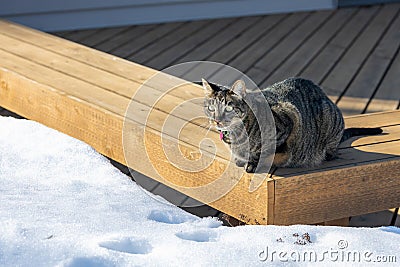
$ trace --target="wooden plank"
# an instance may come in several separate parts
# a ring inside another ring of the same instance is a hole
[[[355,115],[365,111],[370,98],[372,97],[383,77],[388,67],[400,44],[400,40],[398,30],[400,27],[400,17],[395,18],[393,14],[397,14],[400,7],[400,5],[390,5],[392,12],[384,12],[389,19],[393,17],[395,20],[390,24],[388,29],[384,36],[379,38],[379,42],[376,48],[375,48],[362,66],[351,85],[346,91],[342,100],[348,97],[359,97],[366,100],[362,108],[353,108],[352,111]],[[385,26],[384,24],[380,30],[380,32],[384,30]],[[341,106],[341,99],[339,102],[339,109]]]
[[[157,25],[152,24],[148,25],[134,26],[127,27],[127,30],[111,39],[110,39],[95,46],[94,48],[105,52],[109,52],[114,50],[118,47],[126,44],[131,42],[135,39],[138,38],[145,33],[153,29],[158,26]]]
[[[320,166],[308,168],[282,168],[277,170],[274,174],[273,179],[280,179],[286,177],[292,177],[310,174],[317,174],[336,170],[339,172],[342,170],[353,166],[365,164],[369,164],[376,161],[396,159],[400,152],[399,152],[397,148],[400,144],[399,140],[384,143],[370,144],[353,148],[353,147],[341,149],[339,152],[338,158],[333,161],[329,161],[323,162]],[[321,221],[325,221],[323,218]]]
[[[86,30],[74,31],[69,34],[63,37],[72,41],[77,42],[78,42],[83,39],[94,35],[98,32],[98,29],[88,29],[90,30]]]
[[[387,142],[396,141],[400,140],[400,125],[397,125],[393,126],[381,127],[383,131],[383,134],[379,135],[366,136],[362,137],[354,137],[349,139],[345,141],[340,144],[339,149],[341,149],[351,147],[355,147],[374,144]]]
[[[281,179],[275,180],[275,210],[274,223],[279,224],[308,223],[312,222],[317,223],[323,220],[327,221],[342,218],[348,216],[349,214],[358,215],[386,209],[389,206],[395,207],[400,206],[400,200],[397,194],[391,193],[400,191],[400,182],[398,178],[400,175],[399,157],[397,160],[372,163],[364,165],[341,169],[309,174]]]
[[[368,105],[366,112],[382,111],[386,110],[397,109],[399,104],[400,96],[400,90],[397,89],[400,82],[400,75],[399,77],[400,69],[400,47],[398,47],[397,53],[392,59],[391,63],[387,72],[384,77],[382,82],[379,87],[376,93],[371,101]]]
[[[155,75],[157,71],[153,69],[142,66],[105,53],[100,52],[78,44],[71,42],[37,31],[5,21],[0,21],[0,26],[3,34],[24,42],[27,44],[31,44],[55,53],[59,55],[64,56],[70,60],[80,62],[96,68],[96,69],[108,72],[129,80],[143,83],[151,77]],[[161,84],[156,81],[151,81],[155,88],[170,88],[175,82],[170,83],[168,80],[163,80]],[[203,96],[205,94],[201,91],[191,90],[193,91],[187,91],[185,97],[189,97],[193,98]],[[129,90],[130,86],[124,86],[125,90]],[[103,76],[99,76],[94,78],[97,80]],[[69,69],[73,69],[70,65]]]
[[[239,36],[224,46],[224,48],[218,50],[207,58],[208,61],[220,62],[221,63],[228,64],[245,53],[247,54],[246,51],[248,49],[266,35],[274,28],[278,26],[288,15],[286,13],[281,15],[273,15],[267,16],[262,18],[262,20],[252,27],[244,32]],[[207,78],[212,81],[218,81],[218,83],[231,85],[233,80],[234,81],[240,77],[234,77],[231,72],[226,72],[226,70],[216,66],[216,69],[214,70],[214,74]],[[198,69],[195,68],[193,71],[195,74]],[[207,70],[208,75],[212,71]]]
[[[205,37],[205,41],[198,46],[193,49],[187,54],[174,61],[174,64],[177,64],[190,61],[203,60],[207,60],[209,55],[216,51],[222,48],[226,49],[224,46],[239,36],[245,31],[252,27],[255,23],[259,21],[260,17],[245,17],[238,20],[219,31],[218,34],[213,35]]]
[[[356,11],[356,9],[340,9],[334,12],[325,24],[322,24],[314,34],[304,41],[298,49],[280,66],[268,77],[264,83],[271,84],[285,79],[288,77],[295,77],[300,75],[301,70],[305,68],[329,41],[335,37],[338,31],[340,31],[346,24]]]
[[[337,96],[335,101],[338,102],[340,101],[340,109],[343,115],[346,116],[357,115],[362,113],[361,111],[365,109],[366,105],[370,98],[368,97],[355,97],[347,96],[341,97]]]
[[[150,44],[160,39],[164,36],[170,33],[183,25],[183,23],[171,23],[167,24],[163,24],[156,27],[152,30],[144,33],[144,34],[133,39],[129,42],[117,47],[109,52],[113,53],[112,54],[123,58],[127,58],[136,52]]]
[[[339,90],[347,90],[360,68],[364,63],[367,57],[381,38],[383,34],[397,12],[398,8],[393,8],[390,4],[381,8],[376,16],[372,20],[368,26],[346,52],[343,57],[329,74],[326,79],[322,82],[322,87]],[[371,96],[367,94],[365,95],[357,95],[357,97],[369,98]],[[340,108],[340,98],[338,104]]]
[[[155,109],[151,112],[152,117],[148,117],[152,108],[140,102],[132,101],[138,110],[133,114],[126,114],[127,108],[131,101],[129,97],[125,97],[112,91],[80,79],[37,64],[31,62],[27,60],[5,52],[0,49],[0,54],[3,59],[2,65],[8,69],[16,72],[44,84],[54,86],[57,88],[63,88],[63,91],[69,95],[93,103],[121,116],[127,116],[132,119],[137,123],[159,131],[163,130],[164,134],[172,137],[176,135],[177,128],[171,125],[173,124],[186,126],[180,131],[180,142],[184,141],[195,142],[192,151],[188,155],[197,150],[197,146],[204,137],[204,134],[212,136],[216,140],[218,140],[218,134],[204,129],[199,129],[199,124],[195,125],[190,122],[189,118],[183,119],[169,115],[174,107],[178,104],[182,103],[182,100],[174,101],[170,102],[170,95],[165,95],[162,100],[158,102]],[[195,118],[203,115],[202,107],[192,106],[184,108],[186,104],[181,106],[181,115]],[[218,149],[218,154],[226,159],[230,159],[230,153],[222,142],[217,141],[215,144]],[[71,67],[71,72],[84,70],[83,65],[73,66],[70,61],[68,65]],[[136,90],[139,88],[128,81],[127,80],[125,88],[130,88],[130,90]],[[183,90],[192,92],[197,89],[200,93],[202,91],[201,87],[190,87]],[[143,98],[144,102],[149,101],[149,91],[153,88],[146,88],[146,93]],[[170,126],[165,127],[162,122],[168,117],[170,117]],[[164,94],[160,91],[157,94],[154,90],[154,99],[158,100],[159,96]],[[168,107],[169,111],[161,107],[164,102]],[[176,93],[184,96],[185,94],[181,92]],[[50,62],[55,58],[49,58]],[[58,63],[63,62],[59,59]],[[58,64],[52,64],[53,67]],[[118,79],[116,79],[116,84],[118,83]],[[157,105],[161,105],[159,109]],[[81,89],[86,87],[86,90]]]
[[[263,18],[250,28],[243,32],[233,40],[232,40],[221,49],[214,51],[211,55],[207,57],[207,60],[221,63],[228,64],[237,56],[241,54],[248,48],[269,32],[272,29],[281,23],[288,15],[286,14],[279,14],[277,15],[270,15],[262,17]]]
[[[266,54],[274,48],[286,35],[295,30],[298,25],[306,18],[309,16],[309,13],[302,12],[298,13],[291,14],[285,18],[263,36],[251,45],[244,50],[233,59],[229,64],[230,66],[235,68],[247,74],[248,71],[252,68],[255,61]],[[226,80],[235,81],[237,78],[235,73],[233,77],[231,76],[233,75],[228,73],[224,75]]]
[[[28,44],[21,43],[20,41],[0,34],[3,45],[2,49],[24,58],[43,65],[49,64],[53,69],[64,73],[68,73],[68,75],[98,86],[104,89],[126,97],[131,98],[142,85],[140,83],[132,81],[126,81],[125,79],[110,73],[85,64],[81,62],[70,59],[66,61],[65,57],[50,51],[48,51],[39,47]],[[169,103],[174,103],[174,106],[179,105],[182,101],[182,99],[175,98],[175,100],[169,99]],[[149,94],[157,94],[152,87],[146,89]],[[170,98],[170,96],[166,94],[165,98]],[[147,102],[147,105],[151,106],[151,102]]]
[[[274,49],[270,51],[262,57],[257,60],[254,65],[256,68],[251,69],[246,73],[258,84],[263,84],[267,79],[292,53],[299,48],[304,41],[314,34],[315,31],[328,20],[333,13],[332,11],[322,11],[311,14],[308,18],[301,22],[299,26],[282,40],[279,43]]]
[[[300,73],[301,76],[312,80],[318,84],[322,83],[324,79],[328,76],[330,72],[340,59],[346,50],[363,30],[366,25],[372,18],[378,10],[378,7],[374,7],[370,8],[364,8],[358,9],[358,12],[352,17],[335,37],[319,54],[307,67],[307,68]],[[337,96],[341,94],[343,88],[328,88],[324,87],[324,91],[328,94]]]
[[[128,59],[140,63],[145,63],[155,57],[161,53],[165,50],[177,44],[187,37],[188,35],[193,34],[205,26],[210,22],[206,21],[198,21],[196,22],[192,22],[186,23],[181,27],[177,29],[169,34],[165,36],[157,42],[154,42],[130,56]]]
[[[56,32],[53,32],[52,34],[62,38],[68,39],[68,36],[76,32],[77,31],[60,31]]]
[[[133,96],[137,89],[142,85],[138,82],[134,81],[127,82],[124,78],[97,68],[92,65],[88,65],[83,62],[83,60],[79,61],[74,58],[70,58],[66,61],[64,56],[56,53],[52,51],[48,51],[39,47],[30,44],[22,43],[17,39],[14,39],[4,35],[1,35],[3,40],[4,47],[2,48],[15,54],[32,60],[40,64],[50,63],[54,69],[63,72],[68,72],[69,75],[99,86],[107,90],[129,98]],[[122,64],[136,74],[154,75],[156,71],[151,71],[147,74],[143,72],[148,70],[137,65],[131,64]],[[186,98],[201,97],[205,94],[200,90],[198,91],[193,91],[183,95],[177,92],[170,92],[177,97],[185,96]],[[164,96],[169,99],[168,101],[177,105],[182,102],[182,98],[178,99],[172,100],[169,95]],[[154,85],[154,87],[162,90],[159,92],[164,92],[166,89],[160,89],[168,84],[168,80],[163,85],[159,83]],[[148,93],[153,94],[158,94],[152,88],[148,88]],[[141,79],[146,78],[142,76]]]
[[[100,43],[113,38],[118,35],[123,34],[125,30],[126,32],[127,27],[115,27],[111,28],[107,28],[101,29],[98,31],[92,36],[88,36],[78,41],[80,43],[87,46],[94,46]]]
[[[242,71],[247,73],[248,70],[254,65],[255,61],[262,57],[274,48],[278,44],[279,44],[286,35],[295,30],[298,25],[310,15],[309,13],[302,12],[300,13],[295,13],[288,16],[275,27],[265,35],[256,42],[249,47],[240,55],[230,62],[230,65]]]
[[[212,36],[216,34],[222,29],[236,20],[233,19],[225,19],[212,22],[202,29],[194,34],[189,36],[184,40],[177,45],[168,49],[164,51],[156,57],[146,63],[147,66],[160,70],[171,65],[172,64],[181,57],[190,52],[194,48],[207,40],[209,36]]]
[[[247,28],[251,25],[250,27],[251,29],[254,25],[261,18],[251,18],[251,20],[245,20],[241,19],[223,29],[220,33],[209,38],[203,43],[195,48],[183,57],[178,59],[175,63],[182,63],[186,61],[191,62],[189,61],[203,60],[221,62],[221,61],[211,59],[209,56],[216,52],[220,51],[224,51],[236,55],[233,51],[228,48],[229,44],[234,43],[237,37],[242,35],[247,32]],[[184,77],[189,80],[199,79],[198,77],[196,78],[193,76],[198,76],[199,73],[204,73],[204,65],[200,64],[198,66],[187,68],[183,68],[178,70],[174,72],[175,76]],[[216,76],[221,69],[221,65],[216,65],[212,66],[208,66],[205,74],[203,74],[207,76],[201,77],[213,81],[218,81],[219,85],[223,83],[220,79],[215,80],[210,73],[214,72]],[[214,67],[214,70],[210,69]]]
[[[380,112],[382,111],[398,109],[399,107],[398,108],[399,101],[397,100],[388,100],[380,99],[376,97],[374,97],[368,105],[366,111],[366,113]],[[399,98],[400,100],[400,95]]]
[[[66,40],[12,23],[0,20],[0,29],[3,34],[22,41],[27,44],[38,45],[42,48],[56,53],[80,62],[117,75],[126,78],[134,80],[142,83],[157,73],[155,70],[148,68],[142,66],[102,52],[71,42],[66,41]]]
[[[345,117],[345,121],[346,127],[350,128],[351,127],[385,127],[400,124],[400,111],[396,110],[397,111],[383,112],[379,112],[372,114],[365,114],[354,116],[349,117]]]

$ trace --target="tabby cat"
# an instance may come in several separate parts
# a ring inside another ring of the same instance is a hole
[[[276,148],[273,162],[273,166],[280,167],[309,167],[319,165],[322,161],[336,158],[339,143],[353,136],[379,134],[383,131],[379,128],[354,128],[344,129],[344,121],[340,110],[326,95],[321,88],[309,80],[298,78],[290,78],[274,84],[264,89],[256,95],[253,90],[248,90],[242,80],[238,80],[229,88],[202,80],[202,85],[205,91],[204,110],[211,122],[221,134],[221,139],[229,144],[237,166],[244,167],[247,172],[255,172],[259,162],[263,164],[260,158],[262,147],[260,140],[262,125],[271,122],[256,117],[248,102],[256,103],[253,98],[263,96],[271,109],[275,127],[275,142]],[[256,108],[269,108],[265,106]]]

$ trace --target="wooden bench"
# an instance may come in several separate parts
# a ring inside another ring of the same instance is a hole
[[[313,169],[279,169],[265,176],[261,186],[253,192],[248,192],[253,177],[231,163],[229,150],[219,141],[218,134],[203,128],[204,118],[195,118],[202,115],[202,106],[185,100],[203,97],[203,89],[191,83],[184,83],[179,79],[161,74],[157,71],[53,36],[5,21],[0,21],[0,105],[27,118],[34,120],[88,143],[101,153],[189,196],[247,223],[254,224],[313,224],[383,210],[400,206],[400,111],[395,111],[363,115],[345,118],[347,127],[383,127],[385,134],[349,140],[341,145],[340,158]],[[213,148],[205,147],[200,152],[198,145],[206,137],[213,140],[218,152],[213,155]],[[184,158],[177,154],[164,155],[164,147],[178,147]],[[227,184],[235,186],[228,192],[209,203],[210,196],[218,195]],[[171,156],[184,164],[179,168],[170,162]],[[155,74],[159,74],[159,78],[149,83],[144,83]],[[207,166],[199,171],[184,170],[193,167]],[[123,134],[128,137],[123,145]],[[132,112],[125,113],[130,106]],[[175,90],[165,91],[176,86]]]

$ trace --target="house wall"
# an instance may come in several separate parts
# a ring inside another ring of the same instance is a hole
[[[336,0],[220,0],[106,0],[18,0],[8,1],[2,0],[0,4],[0,17],[38,29],[48,31],[79,29],[152,23],[229,17],[298,11],[328,9],[336,8]]]
[[[341,7],[356,6],[365,5],[382,4],[387,3],[391,3],[400,2],[400,0],[338,0],[338,6]]]

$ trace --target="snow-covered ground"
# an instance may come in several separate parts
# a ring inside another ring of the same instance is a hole
[[[349,228],[295,225],[287,227],[277,226],[244,226],[233,228],[224,227],[214,218],[200,219],[177,208],[156,197],[151,196],[112,166],[106,159],[84,143],[31,121],[0,117],[0,266],[205,266],[255,266],[280,265],[284,262],[294,265],[302,264],[311,265],[351,265],[368,266],[372,264],[380,266],[400,265],[400,229],[395,227],[367,228]]]

